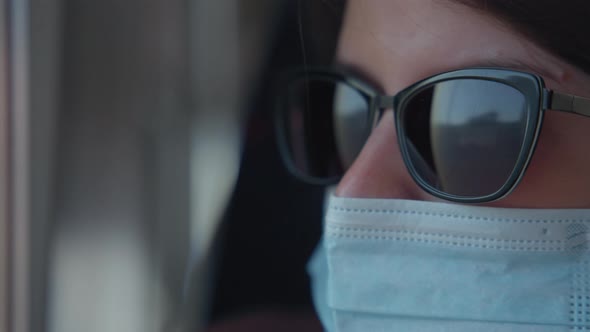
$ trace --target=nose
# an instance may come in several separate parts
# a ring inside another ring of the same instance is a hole
[[[359,155],[341,180],[335,192],[336,196],[362,198],[387,198],[421,200],[430,200],[429,196],[416,184],[409,174],[405,165],[398,146],[396,131],[392,111],[386,111],[379,123],[373,131]]]

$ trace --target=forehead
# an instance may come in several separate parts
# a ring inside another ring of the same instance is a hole
[[[341,63],[361,68],[364,72],[379,82],[386,91],[392,93],[420,79],[445,71],[474,66],[488,66],[493,64],[533,71],[555,81],[559,81],[565,75],[563,67],[556,59],[504,25],[493,17],[482,14],[464,6],[455,4],[446,0],[349,0],[338,49],[337,60]]]

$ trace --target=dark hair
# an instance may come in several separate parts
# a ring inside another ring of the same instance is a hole
[[[494,16],[541,47],[571,64],[590,74],[590,15],[590,0],[566,0],[562,1],[552,0],[450,0],[455,2]]]
[[[334,55],[338,40],[339,33],[341,26],[346,0],[297,0],[298,4],[298,19],[300,38],[299,42],[305,57],[305,62],[317,65],[330,65],[333,61]]]

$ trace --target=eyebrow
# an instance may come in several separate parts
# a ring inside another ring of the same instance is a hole
[[[563,112],[572,113],[588,117],[590,117],[590,98],[565,93],[551,89],[545,88],[543,92],[545,103],[544,108]],[[544,68],[518,60],[517,59],[488,59],[475,62],[473,65],[466,67],[497,67],[533,73],[558,82],[557,76]],[[374,87],[378,87],[377,81],[361,67],[354,65],[336,62],[335,65],[339,68],[349,73],[354,75],[370,84]]]
[[[590,117],[590,98],[582,97],[545,88],[543,94],[544,103],[543,108],[558,111],[577,114],[583,116]],[[547,78],[557,81],[554,75],[540,67],[536,66],[512,59],[504,60],[488,60],[480,61],[469,67],[498,67],[515,70],[519,70],[540,75]],[[377,82],[365,71],[360,66],[338,63],[337,61],[336,66],[345,71],[356,76],[360,79],[365,80],[370,84]],[[372,85],[375,87],[379,85]]]
[[[382,87],[378,80],[361,67],[357,65],[353,64],[344,63],[336,61],[333,66],[339,70],[343,71],[356,77],[364,81],[370,85],[374,88],[379,88],[378,90],[382,89]]]
[[[559,82],[560,80],[556,74],[540,66],[514,59],[489,59],[476,62],[474,66],[491,67],[498,67],[510,69],[519,70],[532,73],[536,73],[544,78],[550,79],[554,81]]]
[[[590,98],[583,97],[545,88],[543,93],[547,95],[545,108],[551,110],[577,114],[583,116],[590,117]],[[543,68],[520,61],[512,59],[505,59],[501,60],[487,60],[479,63],[478,65],[507,68],[535,73],[545,78],[549,78],[559,83],[559,79],[555,75]]]
[[[497,67],[522,71],[537,74],[547,79],[550,79],[556,82],[561,82],[558,78],[559,76],[542,67],[522,61],[514,59],[487,59],[475,61],[472,65],[464,66],[461,68],[486,67]],[[344,64],[336,61],[335,65],[336,67],[356,76],[375,86],[379,86],[378,81],[362,68],[358,66],[349,64]]]

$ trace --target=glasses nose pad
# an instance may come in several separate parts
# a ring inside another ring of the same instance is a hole
[[[342,197],[373,198],[389,198],[423,200],[426,195],[414,181],[408,172],[399,149],[392,111],[387,111],[374,117],[378,122],[359,155],[344,176],[336,189],[335,194]]]

